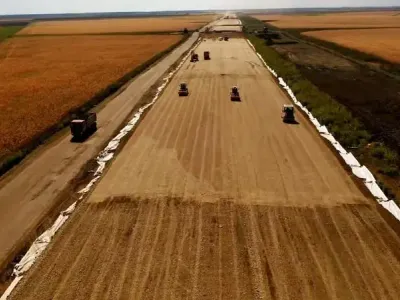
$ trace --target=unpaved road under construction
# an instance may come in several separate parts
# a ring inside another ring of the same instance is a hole
[[[333,153],[301,114],[297,113],[298,125],[283,124],[280,117],[281,106],[289,101],[244,39],[232,39],[226,42],[208,40],[199,46],[198,53],[209,50],[212,60],[195,63],[186,62],[114,161],[102,180],[57,237],[43,258],[26,277],[11,299],[303,299],[400,299],[400,250],[399,225],[376,204],[362,193]],[[182,80],[188,83],[190,94],[186,99],[177,97],[177,87]],[[230,102],[229,87],[239,85],[242,102]]]

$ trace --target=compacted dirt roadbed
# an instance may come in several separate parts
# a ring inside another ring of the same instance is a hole
[[[303,116],[297,114],[298,125],[283,124],[280,117],[281,105],[289,102],[243,38],[224,42],[207,40],[200,45],[197,52],[210,51],[212,60],[195,63],[186,62],[156,104],[137,129],[96,188],[58,236],[47,253],[26,277],[11,299],[398,299],[400,292],[400,250],[399,225],[361,192],[335,156]],[[239,85],[242,102],[230,102],[229,87]],[[178,83],[187,81],[190,95],[184,98],[177,97]]]

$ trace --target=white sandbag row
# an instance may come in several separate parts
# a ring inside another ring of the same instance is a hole
[[[346,151],[341,145],[333,136],[329,131],[326,126],[320,124],[320,123],[305,106],[302,105],[297,99],[293,92],[286,83],[283,78],[277,76],[277,74],[273,69],[268,66],[260,54],[255,49],[251,42],[246,40],[266,67],[278,80],[279,84],[286,90],[289,96],[293,101],[309,118],[322,137],[328,140],[331,144],[334,147],[345,162],[351,169],[354,175],[363,180],[365,186],[382,206],[390,212],[394,217],[400,221],[400,210],[394,201],[388,199],[377,183],[375,178],[366,166],[361,166],[357,159],[356,159],[352,153]]]
[[[77,204],[75,201],[68,209],[62,212],[51,227],[43,233],[37,238],[24,256],[19,263],[16,264],[12,273],[17,276],[21,276],[27,272],[30,268],[34,262],[41,254],[46,248],[52,239],[55,234],[67,220],[75,209]]]
[[[94,185],[101,177],[106,165],[114,156],[116,150],[120,144],[122,138],[128,134],[136,125],[144,111],[154,104],[175,73],[179,70],[190,55],[190,50],[188,53],[182,60],[178,66],[163,79],[163,83],[158,87],[157,92],[151,102],[141,107],[131,120],[128,123],[108,144],[100,153],[97,158],[97,164],[98,166],[91,181],[82,189],[77,193],[80,194],[79,200],[81,200],[91,189]],[[76,201],[66,210],[62,212],[52,226],[35,240],[28,251],[23,257],[19,263],[14,266],[13,275],[16,276],[11,284],[1,297],[0,300],[6,300],[17,285],[22,280],[23,276],[32,266],[47,247],[56,233],[68,219],[75,209],[77,205]],[[199,46],[200,40],[190,49],[192,50]]]

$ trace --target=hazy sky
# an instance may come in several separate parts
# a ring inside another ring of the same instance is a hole
[[[160,10],[223,9],[260,8],[277,8],[300,7],[317,7],[360,6],[400,6],[400,0],[302,0],[0,0],[0,14],[19,14],[42,13],[68,13],[91,12],[128,11],[153,11]]]

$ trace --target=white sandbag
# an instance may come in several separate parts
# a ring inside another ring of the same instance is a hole
[[[254,51],[256,51],[254,46],[253,45],[250,41],[250,40],[247,39],[247,42]]]
[[[113,151],[118,148],[119,143],[118,141],[110,141],[104,150],[105,151]]]
[[[321,126],[317,128],[320,134],[329,134],[329,132],[326,126]]]
[[[309,110],[304,106],[301,107],[301,108],[303,111],[304,112],[308,115],[310,114]]]
[[[340,154],[344,154],[348,152],[343,148],[339,142],[335,142],[337,143],[333,143],[332,145]]]
[[[108,152],[105,153],[97,158],[97,161],[102,162],[106,162],[112,159],[114,155],[114,154],[115,153],[111,152],[106,153]]]
[[[388,200],[387,196],[386,196],[378,185],[375,181],[371,181],[373,182],[365,182],[365,185],[369,190],[374,197],[381,201],[386,201]]]
[[[337,143],[336,139],[335,139],[331,133],[327,133],[329,134],[322,134],[320,135],[326,139],[331,142],[331,144]]]
[[[321,125],[317,119],[313,117],[314,118],[310,118],[310,120],[318,130],[319,127],[321,127]]]
[[[286,87],[286,82],[282,79],[284,78],[279,77],[278,80],[280,85],[284,87]]]
[[[355,158],[353,154],[349,152],[350,153],[340,153],[341,156],[344,160],[348,166],[353,167],[359,167],[361,166],[357,159]]]
[[[390,200],[391,201],[381,201],[380,204],[387,210],[397,219],[400,221],[400,210],[396,203],[394,201]]]
[[[352,171],[354,175],[355,175],[359,178],[364,180],[366,182],[375,182],[375,178],[369,170],[369,169],[364,166],[360,167],[352,167]]]
[[[72,213],[76,208],[77,204],[76,200],[74,203],[70,205],[67,209],[61,212],[61,215],[68,215],[72,214]]]

